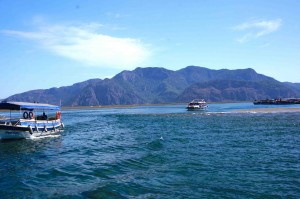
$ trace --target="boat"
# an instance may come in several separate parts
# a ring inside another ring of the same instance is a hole
[[[208,107],[206,101],[203,99],[195,99],[191,101],[186,108],[188,109],[186,110],[204,110]]]
[[[0,140],[15,139],[29,139],[37,137],[42,137],[52,135],[56,135],[63,131],[64,125],[61,119],[61,110],[60,106],[53,105],[41,103],[17,102],[7,102],[5,101],[0,103],[0,110],[6,110],[7,115],[9,109],[9,116],[4,116],[0,117]],[[41,111],[44,114],[38,115]]]
[[[253,103],[255,105],[287,105],[296,104],[300,104],[300,98],[285,98],[283,99],[280,98],[276,99],[272,99],[258,100],[254,100]]]

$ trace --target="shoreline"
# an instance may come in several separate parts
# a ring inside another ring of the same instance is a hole
[[[279,107],[281,108],[259,108],[251,109],[237,110],[233,110],[232,112],[241,113],[252,112],[263,113],[267,113],[284,112],[300,112],[300,108],[292,107],[283,107],[285,108]]]
[[[93,109],[110,108],[129,108],[133,107],[148,106],[160,106],[177,105],[187,105],[188,103],[189,102],[183,103],[185,102],[181,102],[177,103],[171,103],[153,104],[140,104],[122,105],[108,105],[90,106],[62,106],[61,109],[64,110],[68,110],[85,109]],[[207,102],[207,104],[224,104],[228,103],[232,104],[239,103],[253,103],[249,101],[238,101],[234,102],[230,101],[231,102]]]
[[[129,108],[140,107],[145,106],[143,107],[152,106],[161,106],[180,105],[186,105],[186,103],[163,103],[161,104],[139,104],[121,105],[117,105],[89,106],[63,106],[62,105],[61,110],[75,110],[94,109],[102,109],[117,108],[115,109],[122,108]],[[300,107],[290,107],[286,104],[285,107],[275,107],[273,106],[269,108],[270,107],[258,108],[250,108],[246,109],[232,110],[228,112],[245,113],[250,112],[265,113],[284,112],[300,112]],[[251,102],[247,102],[243,101],[245,102],[211,102],[207,104],[230,104],[245,103],[249,103]],[[2,112],[9,112],[9,110],[0,110]]]

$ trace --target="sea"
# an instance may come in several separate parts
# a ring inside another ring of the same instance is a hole
[[[187,111],[184,104],[179,105],[140,106],[130,107],[72,109],[62,110],[62,119],[66,129],[59,135],[42,138],[11,141],[0,141],[0,198],[136,198],[271,198],[300,198],[300,111],[295,111],[300,105],[273,106],[269,105],[254,105],[250,103],[226,103],[222,104],[209,104],[207,111]]]

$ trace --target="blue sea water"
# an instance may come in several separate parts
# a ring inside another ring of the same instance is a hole
[[[258,108],[268,108],[272,106],[255,106],[249,103],[237,103],[235,104],[210,104],[208,110],[195,112],[185,110],[185,105],[145,106],[126,108],[112,108],[77,110],[64,110],[62,114],[65,125],[65,130],[61,135],[38,139],[0,142],[0,198],[300,198],[300,112],[287,111],[269,112],[254,111]],[[287,107],[300,107],[295,105]]]

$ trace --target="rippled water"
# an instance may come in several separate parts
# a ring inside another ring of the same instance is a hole
[[[153,106],[126,108],[78,110],[69,110],[63,111],[63,119],[66,127],[64,132],[59,136],[33,140],[5,141],[0,141],[0,198],[158,198],[299,198],[300,191],[300,112],[246,113],[235,113],[231,110],[242,110],[256,107],[250,104],[212,104],[206,112],[188,112],[184,109],[184,105],[164,106]]]

